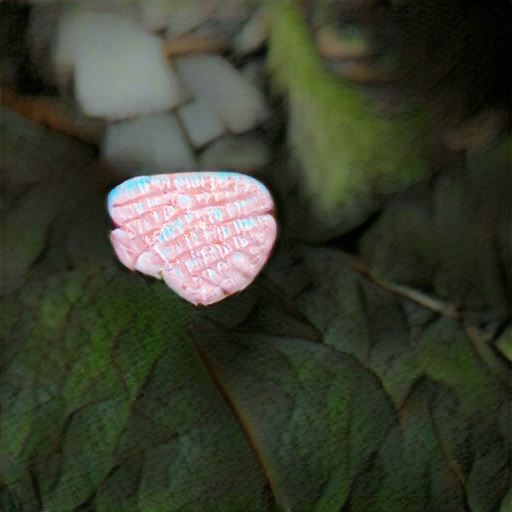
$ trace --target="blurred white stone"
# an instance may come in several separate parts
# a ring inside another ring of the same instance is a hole
[[[139,0],[140,11],[142,23],[145,29],[151,31],[157,31],[164,30],[167,28],[171,14],[176,10],[176,2],[167,0]]]
[[[193,92],[195,96],[210,103],[225,126],[234,133],[241,133],[249,130],[268,117],[269,111],[263,94],[243,77],[230,63],[218,55],[208,54],[180,57],[175,64],[179,76],[183,83]]]
[[[175,117],[170,114],[156,114],[111,124],[107,129],[103,146],[103,155],[109,162],[124,164],[143,164],[160,167],[167,171],[177,168],[186,168],[193,167],[195,163],[191,150],[185,138]]]
[[[121,119],[137,115],[161,112],[175,107],[183,101],[183,94],[176,77],[169,67],[163,53],[160,39],[144,31],[140,25],[123,17],[111,14],[81,11],[77,13],[70,13],[63,18],[60,24],[58,49],[55,54],[55,65],[61,80],[74,66],[76,95],[82,109],[87,115],[115,119]]]
[[[198,98],[186,104],[178,109],[178,114],[185,130],[192,144],[197,148],[201,147],[224,134],[226,130],[212,106],[203,99]]]
[[[267,164],[270,159],[270,153],[267,145],[261,137],[253,134],[246,134],[238,136],[227,135],[211,143],[204,151],[200,157],[199,162],[202,167],[230,168],[250,170],[254,170]]]
[[[53,67],[57,83],[61,89],[66,89],[72,78],[72,74],[76,59],[76,53],[84,41],[88,41],[88,32],[93,30],[95,19],[94,14],[108,13],[120,18],[131,21],[138,26],[139,14],[137,7],[133,1],[117,0],[108,1],[100,0],[93,0],[81,1],[69,0],[64,2],[57,2],[43,7],[56,9],[60,11],[58,27],[49,27],[55,32],[53,44]],[[41,12],[35,12],[33,17],[38,17]]]
[[[239,32],[234,38],[233,45],[235,52],[242,54],[246,54],[254,51],[262,47],[265,43],[267,36],[267,11],[260,6],[252,15]]]

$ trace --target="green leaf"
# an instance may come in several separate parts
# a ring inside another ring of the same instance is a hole
[[[38,510],[40,510],[40,504],[30,476],[27,473],[26,475],[8,488],[3,486],[0,487],[1,499],[0,506],[2,511]]]
[[[62,458],[59,478],[56,485],[46,490],[43,497],[45,509],[50,510],[70,510],[74,508],[95,491],[112,466],[115,450],[120,432],[124,426],[127,417],[129,404],[122,396],[120,398],[107,400],[87,405],[72,415],[62,441]]]
[[[36,405],[36,401],[33,388],[28,387],[10,391],[9,386],[5,386],[2,391],[3,403],[3,411],[2,417],[3,431],[3,439],[6,449],[3,454],[6,459],[15,459],[19,454],[33,426],[34,414]]]
[[[466,181],[457,176],[447,174],[437,178],[432,199],[428,201],[423,197],[416,196],[394,201],[388,206],[379,219],[363,236],[360,245],[361,255],[375,277],[389,281],[394,284],[404,284],[420,290],[428,290],[434,295],[460,309],[468,324],[477,325],[495,321],[501,322],[507,316],[507,304],[501,269],[503,265],[496,250],[496,238],[493,233],[494,228],[484,222],[485,216],[476,214],[471,204],[472,199]],[[490,196],[481,202],[479,209],[484,210],[494,202],[494,197]]]
[[[158,359],[134,404],[119,446],[117,469],[105,481],[99,491],[98,500],[99,510],[123,510],[123,503],[129,503],[138,510],[260,510],[265,507],[261,500],[265,476],[257,465],[246,439],[210,379],[192,346],[177,339]],[[120,475],[125,475],[135,485],[118,487]]]
[[[507,493],[503,499],[501,503],[500,509],[500,512],[507,512],[512,509],[512,491],[509,487],[509,489]]]
[[[324,342],[356,356],[360,362],[375,371],[400,411],[416,400],[414,393],[420,393],[422,406],[417,425],[411,433],[398,431],[386,440],[377,459],[373,460],[356,483],[351,503],[356,510],[375,510],[452,509],[467,499],[473,510],[492,510],[502,497],[510,477],[510,437],[503,425],[509,425],[510,419],[506,384],[489,371],[487,363],[483,360],[464,331],[450,318],[432,316],[419,328],[410,323],[406,302],[364,280],[351,269],[339,251],[299,246],[294,250],[303,257],[297,261],[303,275],[309,275],[310,283],[293,300],[312,322],[325,333]],[[417,469],[405,474],[411,463],[407,460],[414,453],[412,448],[400,448],[401,443],[412,443],[402,436],[419,437]],[[391,454],[401,451],[401,458],[393,461]],[[286,289],[288,285],[286,278],[279,283]],[[501,410],[500,420],[496,419],[496,410]]]
[[[211,336],[206,349],[207,358],[246,430],[266,472],[278,501],[284,509],[303,510],[337,510],[345,503],[354,477],[383,438],[394,417],[390,402],[374,376],[351,357],[328,347],[298,339],[273,338],[247,334],[233,335],[219,333]]]
[[[459,471],[444,451],[441,441],[430,416],[428,404],[423,387],[430,385],[427,381],[421,381],[402,406],[400,410],[400,421],[389,433],[369,468],[357,479],[351,499],[351,510],[453,510],[459,508],[464,496],[464,491]]]
[[[410,200],[399,200],[391,202],[386,208],[376,223],[364,233],[359,246],[361,256],[376,277],[390,281],[394,283],[407,285],[421,289],[427,289],[432,286],[434,271],[436,264],[435,238],[433,224],[433,215],[425,201],[419,198],[414,198]]]
[[[7,215],[2,216],[2,294],[7,294],[17,289],[23,282],[28,272],[29,268],[44,249],[46,235],[52,223],[59,213],[59,207],[69,187],[69,183],[53,182],[49,181],[34,186],[24,194]]]
[[[332,249],[322,249],[312,250],[305,246],[295,248],[297,252],[301,256],[303,264],[303,272],[309,276],[311,284],[295,297],[294,301],[307,317],[324,335],[324,343],[331,345],[343,352],[355,355],[360,361],[365,362],[368,352],[369,335],[366,316],[361,299],[362,278],[348,266],[340,251]]]
[[[45,278],[35,273],[22,293],[26,316],[33,322],[28,327],[36,336],[25,336],[26,329],[10,331],[17,343],[4,373],[4,393],[8,393],[8,414],[3,415],[3,436],[8,442],[2,454],[5,481],[12,485],[26,474],[28,461],[32,460],[32,477],[36,480],[45,510],[71,510],[97,494],[98,508],[105,510],[125,510],[128,503],[133,510],[203,509],[208,510],[264,509],[263,492],[265,480],[239,427],[209,378],[184,329],[188,322],[190,307],[185,305],[161,282],[149,282],[132,273],[128,278],[116,269],[110,268],[67,272]],[[119,487],[117,477],[130,474],[133,487]],[[34,382],[28,386],[27,376],[32,376]]]
[[[29,185],[45,182],[56,177],[70,177],[81,169],[90,165],[94,157],[94,151],[92,147],[78,142],[72,138],[50,129],[41,124],[2,107],[0,111],[2,122],[0,126],[0,150],[2,157],[2,186],[8,191],[9,195],[16,197],[25,191]]]

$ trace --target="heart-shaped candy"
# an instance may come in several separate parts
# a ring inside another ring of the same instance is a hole
[[[254,279],[268,259],[276,237],[277,229],[273,213],[273,200],[265,186],[254,178],[232,171],[208,171],[157,175],[132,178],[113,189],[108,196],[108,209],[111,217],[118,228],[111,233],[111,241],[119,260],[127,267],[164,280],[166,284],[182,297],[194,304],[212,304],[248,286]]]

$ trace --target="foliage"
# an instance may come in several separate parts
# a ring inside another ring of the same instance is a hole
[[[426,167],[420,155],[423,145],[422,114],[410,107],[406,114],[384,116],[378,113],[369,98],[365,96],[353,85],[341,79],[325,68],[294,2],[279,2],[273,7],[271,19],[269,63],[277,89],[286,93],[289,111],[288,136],[294,154],[299,160],[308,194],[313,197],[319,215],[334,225],[343,218],[345,230],[353,227],[371,212],[372,201],[368,202],[368,197],[377,198],[418,182],[425,175]]]

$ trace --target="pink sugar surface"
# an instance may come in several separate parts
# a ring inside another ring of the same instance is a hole
[[[119,260],[127,267],[164,280],[178,294],[194,304],[209,305],[245,288],[251,283],[268,259],[276,238],[277,228],[273,213],[273,200],[267,189],[257,180],[239,173],[210,171],[149,176],[130,179],[117,187],[109,194],[108,210],[117,228],[111,233],[111,241]]]

